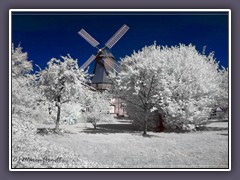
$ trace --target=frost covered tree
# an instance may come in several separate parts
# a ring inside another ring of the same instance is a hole
[[[38,78],[39,87],[41,90],[43,96],[48,102],[52,103],[52,105],[57,107],[57,117],[55,123],[56,123],[55,130],[58,131],[59,129],[59,125],[61,112],[62,104],[68,102],[74,102],[78,101],[84,93],[85,87],[84,83],[88,81],[89,76],[88,73],[83,71],[79,68],[77,60],[72,59],[70,55],[66,56],[67,57],[61,56],[64,61],[58,60],[60,59],[53,58],[47,63],[47,67],[39,72],[38,73]]]
[[[226,118],[227,120],[228,116],[228,104],[229,106],[228,101],[229,97],[227,96],[229,95],[228,91],[229,85],[228,80],[229,82],[228,75],[228,69],[223,68],[223,69],[220,70],[221,80],[220,84],[221,92],[219,95],[218,99],[217,100],[216,108],[220,108],[221,109],[223,113],[222,114],[222,118]]]
[[[114,93],[125,100],[128,106],[127,110],[131,117],[136,119],[143,124],[143,134],[147,134],[147,125],[150,118],[154,113],[162,114],[165,128],[172,129],[179,129],[194,128],[205,124],[208,120],[210,112],[216,103],[218,97],[221,92],[220,83],[221,85],[221,77],[218,65],[214,58],[214,54],[211,53],[207,56],[198,52],[193,45],[186,46],[182,44],[172,47],[161,47],[154,44],[153,45],[144,47],[141,51],[135,52],[130,56],[126,56],[121,62],[121,71],[118,76],[111,75],[114,83]]]
[[[11,69],[12,71],[12,76],[13,78],[25,76],[29,74],[33,69],[32,64],[32,62],[28,60],[28,53],[22,51],[23,48],[19,45],[15,48],[14,49],[14,44],[12,44],[12,65]]]
[[[120,72],[117,77],[112,74],[112,78],[114,83],[114,92],[115,96],[119,97],[125,101],[127,105],[127,110],[129,115],[139,121],[143,124],[143,135],[147,135],[147,127],[150,113],[158,109],[154,106],[160,102],[158,91],[158,83],[159,85],[158,77],[158,73],[159,69],[157,67],[155,63],[155,58],[151,57],[156,55],[149,53],[153,50],[155,50],[155,46],[147,47],[137,53],[135,51],[131,57],[128,56],[121,61],[121,74]]]
[[[73,101],[66,103],[65,102],[62,106],[61,120],[60,123],[69,124],[75,124],[80,122],[82,123],[86,122],[86,116],[83,112],[85,109],[85,104],[84,104],[86,96],[85,94],[82,94],[82,98],[80,98],[79,96],[78,101]]]
[[[12,114],[25,115],[30,114],[32,109],[35,105],[35,99],[37,96],[37,89],[35,89],[34,84],[34,75],[30,73],[33,69],[32,64],[32,62],[28,60],[28,56],[27,52],[23,52],[22,50],[23,48],[19,45],[15,48],[13,44],[12,45],[12,54],[11,63],[12,85]]]
[[[109,110],[110,106],[109,94],[106,92],[101,92],[95,91],[97,92],[89,92],[87,96],[85,101],[87,109],[86,108],[87,114],[87,122],[91,123],[95,129],[97,128],[97,124],[102,121],[108,121]]]

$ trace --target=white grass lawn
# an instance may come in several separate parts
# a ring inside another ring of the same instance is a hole
[[[149,137],[142,137],[142,132],[138,132],[131,130],[131,125],[125,122],[119,123],[120,122],[113,124],[103,124],[99,126],[97,130],[94,130],[90,124],[63,125],[59,127],[72,132],[62,135],[51,135],[43,136],[46,140],[73,151],[78,154],[92,161],[115,168],[228,168],[228,122],[215,122],[209,125],[207,129],[203,131],[184,133],[157,133],[149,132]],[[44,127],[50,127],[46,125],[41,125]]]

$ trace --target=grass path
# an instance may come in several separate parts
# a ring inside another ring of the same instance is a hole
[[[131,127],[126,124],[122,124],[122,129],[120,124],[116,126],[112,125],[104,126],[100,126],[99,130],[95,131],[89,127],[85,127],[79,124],[78,125],[62,126],[74,134],[64,134],[64,136],[54,135],[45,136],[45,139],[50,142],[55,143],[65,148],[68,148],[88,159],[97,162],[101,164],[105,164],[111,167],[124,168],[228,168],[228,139],[227,122],[222,122],[220,123],[214,123],[205,131],[186,133],[157,133],[149,132],[150,137],[143,137],[140,132],[132,131],[126,127]]]

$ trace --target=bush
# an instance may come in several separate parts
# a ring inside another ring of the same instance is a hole
[[[86,110],[87,122],[91,123],[94,127],[96,129],[97,124],[103,122],[107,122],[108,118],[106,118],[109,114],[110,105],[109,100],[110,102],[109,93],[107,92],[89,92],[85,102],[86,104],[87,109]]]
[[[81,111],[84,109],[82,104],[81,103],[77,103],[70,102],[63,104],[62,115],[61,115],[62,117],[60,121],[60,124],[66,124],[71,125],[73,124],[86,122],[86,114],[83,112]]]

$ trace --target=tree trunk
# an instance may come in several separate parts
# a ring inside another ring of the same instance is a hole
[[[95,123],[93,125],[95,130],[96,128],[97,130],[97,124]]]
[[[159,118],[159,131],[162,132],[163,132],[165,128],[164,129],[163,121],[162,114],[158,114]]]
[[[60,119],[61,107],[59,103],[57,106],[58,110],[57,111],[57,118],[56,122],[55,131],[58,132],[59,131],[59,127]]]
[[[144,130],[143,128],[143,134],[144,136],[147,135],[147,117],[148,119],[147,114],[147,110],[145,110],[144,121],[144,128],[143,126]]]

